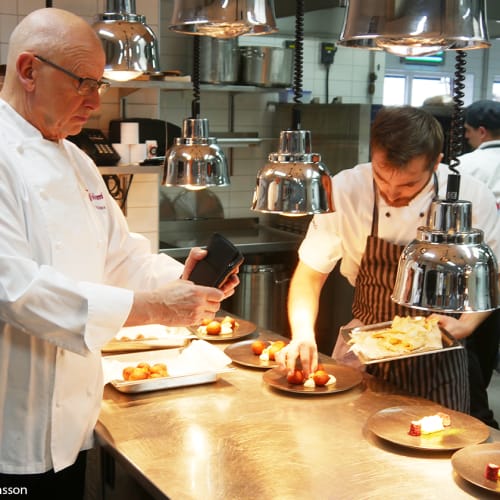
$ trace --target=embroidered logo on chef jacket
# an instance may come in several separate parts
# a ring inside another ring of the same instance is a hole
[[[102,192],[98,193],[92,193],[87,191],[88,193],[89,198],[94,207],[98,210],[106,210],[106,205],[103,193]]]

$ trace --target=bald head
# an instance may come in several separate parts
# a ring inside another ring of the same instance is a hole
[[[100,39],[91,26],[82,18],[70,12],[54,8],[46,8],[33,11],[20,22],[12,32],[9,43],[5,80],[0,96],[4,100],[22,116],[39,130],[46,139],[57,140],[79,132],[81,128],[92,112],[99,108],[100,101],[97,88],[89,94],[80,93],[81,82],[86,79],[92,80],[98,85],[104,70],[105,56]]]
[[[56,58],[62,54],[68,54],[82,49],[102,51],[100,40],[90,25],[82,18],[70,12],[55,8],[44,8],[32,12],[23,19],[12,32],[9,43],[7,66],[14,67],[19,54],[25,51],[41,54],[48,58]]]

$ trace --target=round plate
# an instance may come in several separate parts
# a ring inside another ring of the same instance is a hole
[[[248,336],[256,331],[256,326],[254,323],[240,319],[236,319],[239,325],[232,333],[226,334],[211,335],[207,334],[200,334],[197,330],[198,327],[190,327],[191,331],[199,338],[207,341],[218,342],[225,342]],[[219,317],[214,319],[221,322],[225,317]]]
[[[500,464],[500,443],[486,443],[466,447],[454,453],[451,459],[452,465],[456,473],[464,479],[482,488],[496,492],[500,492],[500,481],[492,481],[485,478],[485,471],[488,463]]]
[[[435,405],[436,406],[405,406],[386,408],[372,415],[367,422],[368,429],[379,437],[396,444],[408,447],[429,450],[455,450],[466,446],[484,442],[489,436],[489,429],[484,423],[471,416]],[[451,426],[446,428],[442,431],[420,436],[410,436],[409,431],[411,421],[420,419],[425,416],[433,415],[438,412],[443,412],[449,415],[451,420]]]
[[[331,394],[348,390],[359,384],[362,380],[362,373],[354,368],[348,366],[325,362],[321,362],[325,371],[330,374],[336,377],[336,383],[330,385],[310,388],[303,385],[290,384],[287,380],[286,375],[278,368],[273,368],[267,371],[263,375],[263,380],[271,386],[277,389],[288,392],[311,395],[320,395]]]
[[[227,347],[226,347],[224,351],[232,360],[234,362],[244,366],[267,369],[277,366],[277,362],[272,360],[266,361],[261,360],[259,356],[254,354],[251,349],[251,345],[255,342],[255,339],[238,342]],[[266,341],[270,344],[272,341]]]

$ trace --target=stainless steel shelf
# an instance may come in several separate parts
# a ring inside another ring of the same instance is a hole
[[[99,170],[102,175],[115,175],[156,174],[163,174],[163,165],[155,166],[141,166],[137,164],[129,164],[131,165],[107,166],[98,166]]]
[[[112,82],[111,85],[113,88],[126,89],[131,89],[132,92],[136,90],[152,88],[156,88],[165,91],[175,91],[192,90],[192,82],[176,81],[150,80],[143,80],[135,81],[122,82]],[[266,87],[247,85],[234,85],[201,84],[199,88],[203,91],[218,92],[245,93],[254,93],[277,92],[284,90],[284,88]]]

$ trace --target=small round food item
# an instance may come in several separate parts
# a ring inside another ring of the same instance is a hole
[[[290,384],[299,385],[303,384],[305,379],[302,371],[296,368],[293,372],[288,374],[287,376],[287,380]]]
[[[167,367],[166,364],[162,363],[157,363],[153,365],[152,365],[150,369],[151,378],[153,375],[157,376],[164,377],[168,375]]]
[[[168,373],[167,366],[163,363],[156,363],[152,365],[146,362],[142,362],[134,366],[128,366],[124,368],[122,372],[123,380],[128,381],[146,380],[147,379],[154,378],[167,377]]]
[[[322,370],[316,370],[313,375],[313,379],[316,386],[323,386],[327,384],[330,378],[330,376],[326,371]]]
[[[251,345],[252,352],[256,355],[260,356],[264,350],[265,349],[267,348],[268,344],[266,341],[259,340],[255,340]]]
[[[214,320],[212,321],[206,325],[206,333],[209,335],[217,335],[221,333],[221,328],[222,330],[221,323],[218,321]]]
[[[131,366],[128,366],[124,368],[122,372],[122,376],[124,380],[129,380],[130,378],[130,376],[135,367]]]
[[[270,347],[268,352],[269,360],[275,361],[275,354],[282,349],[286,345],[284,341],[279,340],[272,343]]]
[[[144,380],[148,378],[149,376],[149,372],[144,369],[139,367],[135,367],[131,372],[128,380],[133,381],[140,380]]]

